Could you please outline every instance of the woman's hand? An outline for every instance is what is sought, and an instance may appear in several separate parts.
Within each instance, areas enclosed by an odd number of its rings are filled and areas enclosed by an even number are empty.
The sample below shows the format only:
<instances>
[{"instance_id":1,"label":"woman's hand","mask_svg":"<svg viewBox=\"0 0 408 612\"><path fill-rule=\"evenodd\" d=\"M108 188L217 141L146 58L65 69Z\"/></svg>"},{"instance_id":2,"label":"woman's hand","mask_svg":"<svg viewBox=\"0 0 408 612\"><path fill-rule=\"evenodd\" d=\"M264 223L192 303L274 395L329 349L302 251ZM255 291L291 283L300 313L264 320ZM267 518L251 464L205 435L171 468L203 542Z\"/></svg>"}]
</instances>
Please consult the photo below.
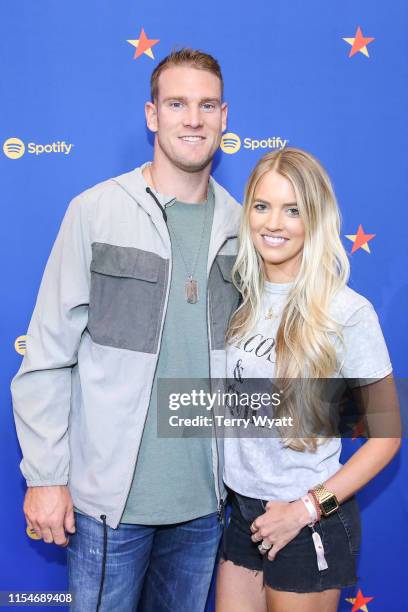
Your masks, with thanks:
<instances>
[{"instance_id":1,"label":"woman's hand","mask_svg":"<svg viewBox=\"0 0 408 612\"><path fill-rule=\"evenodd\" d=\"M268 559L273 560L278 552L294 538L295 538L302 528L311 522L311 517L302 500L298 500L294 502L268 501L265 513L254 520L250 528L252 533L251 539L255 542L259 542L264 541L266 545L271 544L272 546L268 552ZM259 552L264 553L268 551L263 548Z\"/></svg>"}]
</instances>

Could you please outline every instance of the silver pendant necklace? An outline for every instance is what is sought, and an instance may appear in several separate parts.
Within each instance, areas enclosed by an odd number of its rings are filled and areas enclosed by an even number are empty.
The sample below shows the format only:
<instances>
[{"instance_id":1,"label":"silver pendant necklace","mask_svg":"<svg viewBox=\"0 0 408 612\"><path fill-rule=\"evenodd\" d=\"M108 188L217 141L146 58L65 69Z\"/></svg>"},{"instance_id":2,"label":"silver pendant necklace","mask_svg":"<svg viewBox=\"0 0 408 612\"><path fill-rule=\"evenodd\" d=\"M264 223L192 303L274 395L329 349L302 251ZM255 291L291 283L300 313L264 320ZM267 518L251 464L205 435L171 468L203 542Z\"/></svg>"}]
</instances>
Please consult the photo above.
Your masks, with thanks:
<instances>
[{"instance_id":1,"label":"silver pendant necklace","mask_svg":"<svg viewBox=\"0 0 408 612\"><path fill-rule=\"evenodd\" d=\"M194 278L203 242L207 221L209 204L208 206L208 201L203 205L205 206L204 217L199 245L194 261L193 265L190 272L184 256L183 250L180 242L174 227L169 225L169 227L177 245L187 276L187 279L185 283L185 298L188 303L195 304L199 301L199 289L197 280Z\"/></svg>"},{"instance_id":2,"label":"silver pendant necklace","mask_svg":"<svg viewBox=\"0 0 408 612\"><path fill-rule=\"evenodd\" d=\"M191 271L189 273L189 267L186 262L181 244L174 227L172 227L168 222L168 228L173 236L178 249L187 275L187 279L185 283L185 298L188 303L195 304L199 301L199 289L197 280L194 278L203 242L207 221L209 204L208 203L208 191L207 194L207 200L203 205L205 208L204 216L198 250L197 251ZM156 192L157 191L152 173L151 166L148 168L152 184Z\"/></svg>"}]
</instances>

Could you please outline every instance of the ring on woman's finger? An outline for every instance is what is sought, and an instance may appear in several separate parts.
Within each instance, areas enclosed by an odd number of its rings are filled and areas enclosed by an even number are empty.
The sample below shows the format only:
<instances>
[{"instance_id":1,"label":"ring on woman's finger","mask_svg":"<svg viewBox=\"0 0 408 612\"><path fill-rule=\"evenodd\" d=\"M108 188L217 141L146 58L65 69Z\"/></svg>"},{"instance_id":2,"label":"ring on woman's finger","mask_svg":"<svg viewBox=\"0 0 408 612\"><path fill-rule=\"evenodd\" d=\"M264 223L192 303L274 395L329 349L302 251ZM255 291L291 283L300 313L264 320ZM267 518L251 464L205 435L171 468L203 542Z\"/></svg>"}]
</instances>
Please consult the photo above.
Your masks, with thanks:
<instances>
[{"instance_id":1,"label":"ring on woman's finger","mask_svg":"<svg viewBox=\"0 0 408 612\"><path fill-rule=\"evenodd\" d=\"M261 544L258 547L259 550L262 554L267 552L272 548L272 544L266 541L267 540L262 540Z\"/></svg>"},{"instance_id":2,"label":"ring on woman's finger","mask_svg":"<svg viewBox=\"0 0 408 612\"><path fill-rule=\"evenodd\" d=\"M252 533L254 533L258 530L253 522L250 526L250 529Z\"/></svg>"}]
</instances>

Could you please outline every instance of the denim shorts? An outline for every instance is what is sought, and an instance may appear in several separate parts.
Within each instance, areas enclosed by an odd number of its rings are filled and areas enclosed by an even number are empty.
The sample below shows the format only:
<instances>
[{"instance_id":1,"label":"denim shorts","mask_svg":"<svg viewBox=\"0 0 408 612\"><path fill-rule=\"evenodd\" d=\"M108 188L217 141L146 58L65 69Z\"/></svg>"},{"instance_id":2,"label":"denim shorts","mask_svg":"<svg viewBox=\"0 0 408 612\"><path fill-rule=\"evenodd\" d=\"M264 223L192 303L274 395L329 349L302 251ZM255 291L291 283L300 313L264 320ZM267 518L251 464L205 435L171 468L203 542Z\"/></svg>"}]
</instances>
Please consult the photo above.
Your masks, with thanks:
<instances>
[{"instance_id":1,"label":"denim shorts","mask_svg":"<svg viewBox=\"0 0 408 612\"><path fill-rule=\"evenodd\" d=\"M276 590L302 593L319 592L328 589L338 589L355 585L357 581L356 570L356 558L359 551L361 536L360 516L357 502L355 496L343 503L336 512L328 517L322 517L315 527L321 538L323 543L328 570L318 571L316 553L312 538L312 530L306 525L295 538L279 551L273 561L268 560L267 555L261 555L258 549L259 543L252 542L251 537L250 524L259 516L265 512L265 501L249 498L233 492L231 512L224 536L221 558L251 570L262 571L264 584Z\"/></svg>"}]
</instances>

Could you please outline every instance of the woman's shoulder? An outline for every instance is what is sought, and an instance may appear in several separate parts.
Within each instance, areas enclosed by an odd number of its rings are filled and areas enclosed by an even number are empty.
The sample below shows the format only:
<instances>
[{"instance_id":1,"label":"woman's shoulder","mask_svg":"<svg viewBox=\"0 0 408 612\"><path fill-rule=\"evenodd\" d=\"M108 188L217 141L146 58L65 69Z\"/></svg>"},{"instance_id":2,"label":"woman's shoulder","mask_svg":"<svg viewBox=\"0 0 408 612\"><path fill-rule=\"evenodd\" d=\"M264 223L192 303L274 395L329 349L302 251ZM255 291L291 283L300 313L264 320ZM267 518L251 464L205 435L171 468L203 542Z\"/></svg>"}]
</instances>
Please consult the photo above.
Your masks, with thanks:
<instances>
[{"instance_id":1,"label":"woman's shoulder","mask_svg":"<svg viewBox=\"0 0 408 612\"><path fill-rule=\"evenodd\" d=\"M330 307L330 316L339 324L344 325L354 320L358 315L371 314L374 310L373 306L368 299L351 288L347 285L338 290L333 297Z\"/></svg>"},{"instance_id":2,"label":"woman's shoulder","mask_svg":"<svg viewBox=\"0 0 408 612\"><path fill-rule=\"evenodd\" d=\"M373 306L369 300L346 285L337 292L333 299L330 313L333 319L341 326L342 341L337 346L339 365L339 371L344 378L365 380L382 378L388 375L392 370L390 359L378 317Z\"/></svg>"}]
</instances>

